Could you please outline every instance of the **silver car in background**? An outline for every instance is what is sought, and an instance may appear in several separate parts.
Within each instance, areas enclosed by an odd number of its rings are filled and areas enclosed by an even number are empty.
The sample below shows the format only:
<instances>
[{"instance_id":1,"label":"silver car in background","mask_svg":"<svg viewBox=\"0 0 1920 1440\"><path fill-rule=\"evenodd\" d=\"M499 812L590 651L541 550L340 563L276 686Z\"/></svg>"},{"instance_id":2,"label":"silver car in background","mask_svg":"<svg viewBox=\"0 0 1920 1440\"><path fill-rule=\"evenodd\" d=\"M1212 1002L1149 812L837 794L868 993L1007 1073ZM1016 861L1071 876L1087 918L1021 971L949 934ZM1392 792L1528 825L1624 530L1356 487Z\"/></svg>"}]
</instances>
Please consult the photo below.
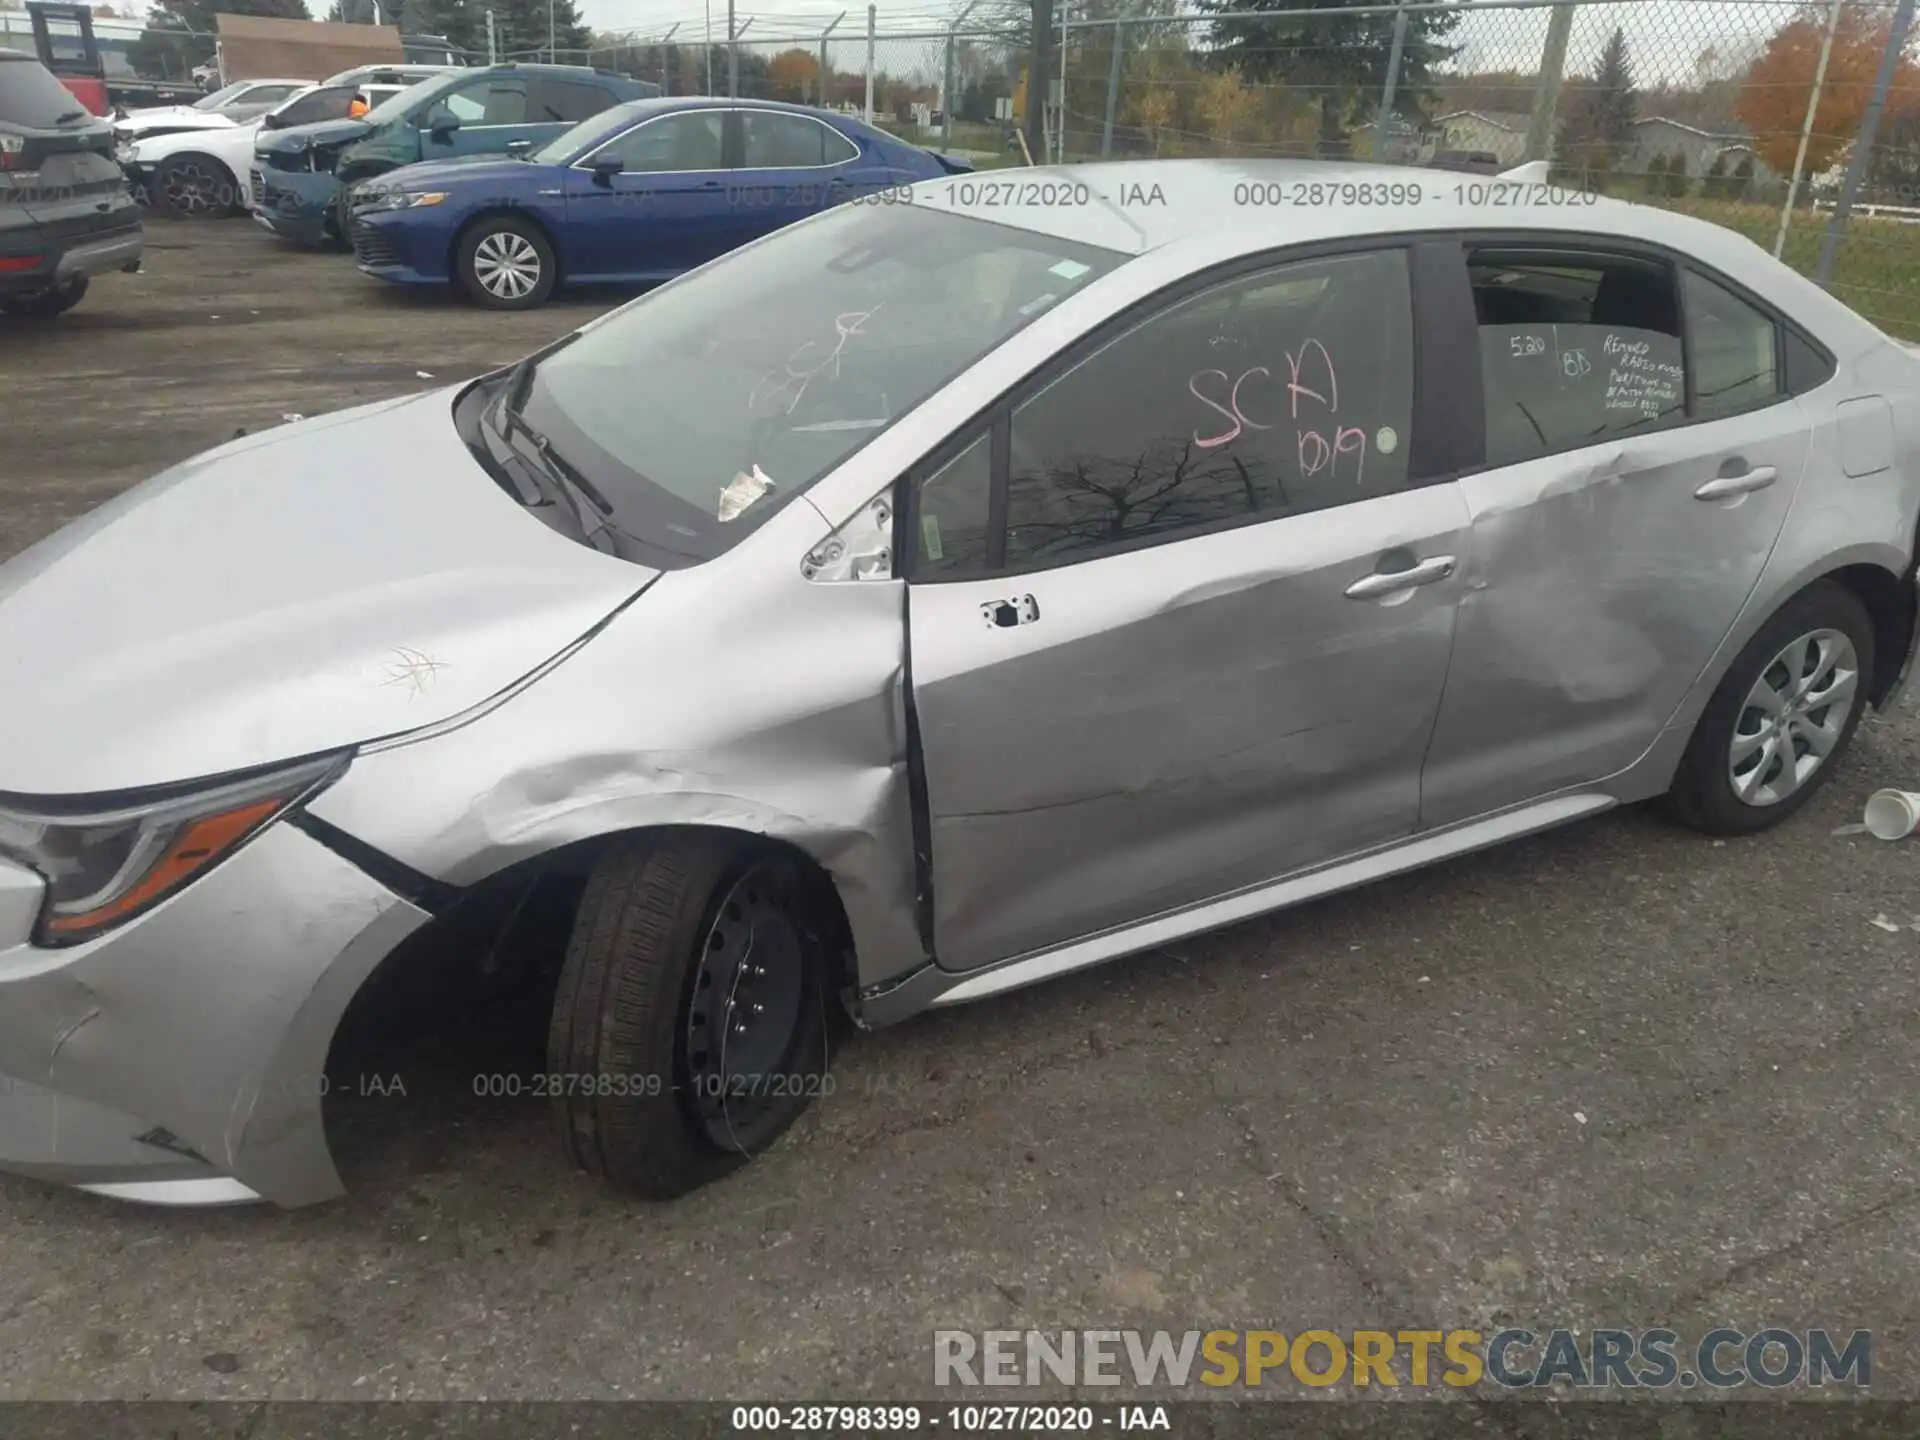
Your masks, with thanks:
<instances>
[{"instance_id":1,"label":"silver car in background","mask_svg":"<svg viewBox=\"0 0 1920 1440\"><path fill-rule=\"evenodd\" d=\"M1825 777L1868 706L1888 706L1912 663L1920 483L1920 363L1874 327L1731 231L1656 210L1431 169L1176 161L937 181L822 213L598 319L509 371L240 439L155 477L0 568L0 1091L0 1168L157 1203L315 1202L339 1193L319 1096L341 1019L459 936L465 964L538 893L562 937L544 1082L574 1161L640 1196L680 1195L768 1146L819 1091L840 1016L871 1026L985 996L1617 806L1659 797L1701 831L1738 836L1785 820Z\"/></svg>"}]
</instances>

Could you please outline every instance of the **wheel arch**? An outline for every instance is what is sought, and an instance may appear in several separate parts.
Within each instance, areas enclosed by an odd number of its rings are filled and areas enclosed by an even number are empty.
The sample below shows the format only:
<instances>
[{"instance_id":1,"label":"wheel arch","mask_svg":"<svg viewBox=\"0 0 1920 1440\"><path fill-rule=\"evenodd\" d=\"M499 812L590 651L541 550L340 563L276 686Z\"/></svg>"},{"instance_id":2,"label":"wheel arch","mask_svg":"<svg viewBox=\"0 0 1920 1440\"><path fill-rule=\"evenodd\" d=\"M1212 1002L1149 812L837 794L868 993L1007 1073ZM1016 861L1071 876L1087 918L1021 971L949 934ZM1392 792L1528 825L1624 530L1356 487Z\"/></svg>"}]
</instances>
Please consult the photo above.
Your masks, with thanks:
<instances>
[{"instance_id":1,"label":"wheel arch","mask_svg":"<svg viewBox=\"0 0 1920 1440\"><path fill-rule=\"evenodd\" d=\"M831 957L835 984L849 997L857 984L851 926L838 884L821 860L790 838L729 824L666 822L614 828L560 843L502 865L456 889L448 888L431 919L402 938L356 985L335 1018L327 1045L328 1073L362 1055L377 1029L405 1018L414 1004L443 1005L450 992L479 1004L508 986L555 983L586 878L601 858L620 848L691 833L724 836L744 854L770 851L796 864Z\"/></svg>"}]
</instances>

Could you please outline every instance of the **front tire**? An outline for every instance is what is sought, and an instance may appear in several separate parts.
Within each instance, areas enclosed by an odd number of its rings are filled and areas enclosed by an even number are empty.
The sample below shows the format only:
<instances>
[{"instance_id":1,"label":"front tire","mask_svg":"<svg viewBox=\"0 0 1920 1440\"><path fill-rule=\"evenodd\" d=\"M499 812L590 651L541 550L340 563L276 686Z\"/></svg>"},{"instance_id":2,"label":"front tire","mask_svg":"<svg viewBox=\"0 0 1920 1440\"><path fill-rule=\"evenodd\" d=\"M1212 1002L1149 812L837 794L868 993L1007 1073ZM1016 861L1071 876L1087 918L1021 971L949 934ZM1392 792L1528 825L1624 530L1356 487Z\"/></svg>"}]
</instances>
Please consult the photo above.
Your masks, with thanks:
<instances>
[{"instance_id":1,"label":"front tire","mask_svg":"<svg viewBox=\"0 0 1920 1440\"><path fill-rule=\"evenodd\" d=\"M460 287L471 300L483 307L502 310L534 309L549 299L557 280L556 258L548 238L536 224L510 216L495 216L479 220L462 235L456 249L455 274Z\"/></svg>"},{"instance_id":2,"label":"front tire","mask_svg":"<svg viewBox=\"0 0 1920 1440\"><path fill-rule=\"evenodd\" d=\"M84 276L77 276L63 285L55 286L29 295L0 298L0 311L25 318L53 318L76 306L89 290L89 279Z\"/></svg>"},{"instance_id":3,"label":"front tire","mask_svg":"<svg viewBox=\"0 0 1920 1440\"><path fill-rule=\"evenodd\" d=\"M1687 825L1712 835L1746 835L1777 825L1804 807L1846 750L1865 708L1868 682L1874 671L1874 629L1865 607L1852 592L1835 583L1821 580L1789 600L1745 646L1725 675L1698 722L1669 795L1669 808Z\"/></svg>"},{"instance_id":4,"label":"front tire","mask_svg":"<svg viewBox=\"0 0 1920 1440\"><path fill-rule=\"evenodd\" d=\"M608 853L595 865L580 902L555 1000L547 1056L554 1120L575 1163L634 1195L655 1200L673 1199L729 1173L772 1144L825 1087L831 1036L828 946L811 916L807 885L796 863L778 852L734 843L721 836L684 833L633 842Z\"/></svg>"}]
</instances>

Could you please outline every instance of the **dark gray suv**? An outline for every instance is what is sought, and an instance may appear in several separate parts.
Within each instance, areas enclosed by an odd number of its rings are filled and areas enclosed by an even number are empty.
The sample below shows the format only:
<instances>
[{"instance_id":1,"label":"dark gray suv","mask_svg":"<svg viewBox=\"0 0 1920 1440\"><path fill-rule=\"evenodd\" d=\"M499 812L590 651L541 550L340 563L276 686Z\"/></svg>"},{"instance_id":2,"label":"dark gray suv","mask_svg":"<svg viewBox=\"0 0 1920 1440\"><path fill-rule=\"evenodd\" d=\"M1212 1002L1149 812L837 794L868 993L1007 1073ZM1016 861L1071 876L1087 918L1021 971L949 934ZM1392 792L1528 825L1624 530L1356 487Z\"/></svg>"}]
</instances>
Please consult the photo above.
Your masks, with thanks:
<instances>
[{"instance_id":1,"label":"dark gray suv","mask_svg":"<svg viewBox=\"0 0 1920 1440\"><path fill-rule=\"evenodd\" d=\"M47 317L69 310L85 295L91 276L109 271L139 269L142 251L142 232L137 208L113 155L110 122L92 115L37 59L16 51L0 50L0 312Z\"/></svg>"}]
</instances>

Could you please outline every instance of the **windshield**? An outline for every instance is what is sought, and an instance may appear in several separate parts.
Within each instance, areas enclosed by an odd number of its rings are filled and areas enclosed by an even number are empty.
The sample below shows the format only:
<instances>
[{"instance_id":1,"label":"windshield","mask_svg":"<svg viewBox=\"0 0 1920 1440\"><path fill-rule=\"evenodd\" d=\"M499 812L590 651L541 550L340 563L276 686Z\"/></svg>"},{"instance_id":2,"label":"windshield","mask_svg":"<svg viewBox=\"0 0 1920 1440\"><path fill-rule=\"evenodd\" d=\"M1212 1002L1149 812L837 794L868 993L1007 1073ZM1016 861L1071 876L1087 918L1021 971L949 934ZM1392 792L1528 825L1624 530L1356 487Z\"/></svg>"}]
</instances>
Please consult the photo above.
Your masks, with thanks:
<instances>
[{"instance_id":1,"label":"windshield","mask_svg":"<svg viewBox=\"0 0 1920 1440\"><path fill-rule=\"evenodd\" d=\"M637 121L637 113L624 105L616 105L562 133L529 157L538 164L563 164L569 157L589 148Z\"/></svg>"},{"instance_id":2,"label":"windshield","mask_svg":"<svg viewBox=\"0 0 1920 1440\"><path fill-rule=\"evenodd\" d=\"M448 77L434 76L418 82L398 92L370 110L364 118L369 124L378 125L401 119L420 101L437 91L448 86Z\"/></svg>"},{"instance_id":3,"label":"windshield","mask_svg":"<svg viewBox=\"0 0 1920 1440\"><path fill-rule=\"evenodd\" d=\"M717 556L976 361L1061 300L1126 260L1122 254L925 207L843 205L647 295L587 329L537 363L520 414L611 503L610 524L627 536L696 561Z\"/></svg>"},{"instance_id":4,"label":"windshield","mask_svg":"<svg viewBox=\"0 0 1920 1440\"><path fill-rule=\"evenodd\" d=\"M234 83L203 97L192 104L191 108L203 111L214 110L231 101L245 90L251 82L242 81Z\"/></svg>"}]
</instances>

